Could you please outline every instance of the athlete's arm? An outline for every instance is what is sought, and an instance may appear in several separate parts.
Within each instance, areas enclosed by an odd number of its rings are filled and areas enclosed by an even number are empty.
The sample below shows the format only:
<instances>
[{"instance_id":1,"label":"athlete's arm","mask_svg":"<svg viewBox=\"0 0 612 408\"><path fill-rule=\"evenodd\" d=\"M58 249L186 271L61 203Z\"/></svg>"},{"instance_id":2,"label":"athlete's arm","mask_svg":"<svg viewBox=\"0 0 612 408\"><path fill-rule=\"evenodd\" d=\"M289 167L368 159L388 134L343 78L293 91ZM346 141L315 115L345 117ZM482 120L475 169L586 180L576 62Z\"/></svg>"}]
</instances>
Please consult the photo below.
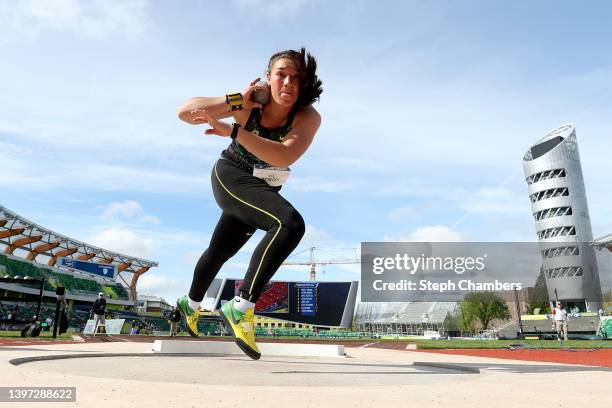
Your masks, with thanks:
<instances>
[{"instance_id":1,"label":"athlete's arm","mask_svg":"<svg viewBox=\"0 0 612 408\"><path fill-rule=\"evenodd\" d=\"M321 118L318 112L314 108L309 106L296 117L295 125L289 134L283 138L282 142L278 142L263 138L252 133L242 128L239 129L236 140L250 152L261 160L273 166L282 167L287 167L293 164L303 155L310 145L321 123Z\"/></svg>"},{"instance_id":2,"label":"athlete's arm","mask_svg":"<svg viewBox=\"0 0 612 408\"><path fill-rule=\"evenodd\" d=\"M231 111L230 107L227 103L225 96L213 97L195 97L188 100L178 108L177 113L180 119L190 124L195 125L206 123L202 116L202 111L205 110L211 115L217 119L227 118L233 116L238 122L245 122L251 109L258 107L262 107L261 104L256 103L251 100L251 96L254 91L263 87L257 84L260 78L255 78L246 89L243 94L242 110Z\"/></svg>"},{"instance_id":3,"label":"athlete's arm","mask_svg":"<svg viewBox=\"0 0 612 408\"><path fill-rule=\"evenodd\" d=\"M182 105L178 109L177 111L179 119L193 125L202 124L201 117L201 115L197 112L205 109L216 118L220 119L232 116L232 113L229 106L226 102L225 96L219 97L195 97L188 100Z\"/></svg>"},{"instance_id":4,"label":"athlete's arm","mask_svg":"<svg viewBox=\"0 0 612 408\"><path fill-rule=\"evenodd\" d=\"M273 141L254 134L240 127L236 139L250 152L261 160L273 166L282 167L286 167L294 163L307 149L310 145L321 123L321 118L319 114L313 107L309 106L296 115L294 127L288 135L284 137L282 142ZM206 130L204 134L226 136L230 136L233 129L232 125L218 120L204 109L201 113L205 123L208 123L212 127Z\"/></svg>"}]
</instances>

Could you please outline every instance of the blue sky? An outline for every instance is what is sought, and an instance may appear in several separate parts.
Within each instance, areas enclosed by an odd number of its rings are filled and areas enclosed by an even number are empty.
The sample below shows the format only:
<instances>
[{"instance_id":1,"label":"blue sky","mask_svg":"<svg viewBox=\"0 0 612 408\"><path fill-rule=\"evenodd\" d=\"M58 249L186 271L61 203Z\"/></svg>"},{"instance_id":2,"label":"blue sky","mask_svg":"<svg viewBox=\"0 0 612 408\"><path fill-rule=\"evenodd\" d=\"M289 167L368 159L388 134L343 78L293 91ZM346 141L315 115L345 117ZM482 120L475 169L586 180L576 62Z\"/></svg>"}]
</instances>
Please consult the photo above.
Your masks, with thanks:
<instances>
[{"instance_id":1,"label":"blue sky","mask_svg":"<svg viewBox=\"0 0 612 408\"><path fill-rule=\"evenodd\" d=\"M312 245L324 248L319 258L349 257L361 241L418 240L532 241L536 238L520 162L525 151L547 132L568 121L576 124L594 236L612 233L610 153L612 149L612 59L609 20L612 10L607 2L590 2L588 8L572 1L520 2L463 1L459 2L264 0L156 2L141 0L105 1L0 1L0 112L1 204L46 227L96 245L159 261L161 265L141 278L141 293L161 295L171 301L189 288L194 263L205 248L220 212L210 192L210 168L229 140L202 135L204 128L187 126L176 118L176 108L189 97L214 95L243 90L249 81L263 74L270 55L279 50L304 46L317 57L325 91L316 107L324 120L311 148L293 167L292 177L282 192L301 212L309 226L298 252ZM223 269L220 276L241 276L260 235L256 235ZM358 266L327 266L321 280L359 280ZM307 279L308 268L282 268L276 278Z\"/></svg>"}]
</instances>

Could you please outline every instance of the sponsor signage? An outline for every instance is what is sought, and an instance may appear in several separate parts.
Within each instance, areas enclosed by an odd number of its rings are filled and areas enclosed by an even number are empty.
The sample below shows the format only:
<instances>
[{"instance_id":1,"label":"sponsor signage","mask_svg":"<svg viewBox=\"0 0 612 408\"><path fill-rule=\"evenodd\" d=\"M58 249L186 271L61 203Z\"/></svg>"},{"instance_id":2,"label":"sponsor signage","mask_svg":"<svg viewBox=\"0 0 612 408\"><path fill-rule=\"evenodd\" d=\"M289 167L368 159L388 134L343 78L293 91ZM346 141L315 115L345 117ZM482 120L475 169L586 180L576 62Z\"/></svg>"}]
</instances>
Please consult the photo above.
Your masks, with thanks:
<instances>
[{"instance_id":1,"label":"sponsor signage","mask_svg":"<svg viewBox=\"0 0 612 408\"><path fill-rule=\"evenodd\" d=\"M110 279L115 279L117 272L117 265L101 264L92 262L88 262L74 259L70 258L60 258L57 265L61 268L65 268L77 270L81 272L90 274L95 276L102 277Z\"/></svg>"}]
</instances>

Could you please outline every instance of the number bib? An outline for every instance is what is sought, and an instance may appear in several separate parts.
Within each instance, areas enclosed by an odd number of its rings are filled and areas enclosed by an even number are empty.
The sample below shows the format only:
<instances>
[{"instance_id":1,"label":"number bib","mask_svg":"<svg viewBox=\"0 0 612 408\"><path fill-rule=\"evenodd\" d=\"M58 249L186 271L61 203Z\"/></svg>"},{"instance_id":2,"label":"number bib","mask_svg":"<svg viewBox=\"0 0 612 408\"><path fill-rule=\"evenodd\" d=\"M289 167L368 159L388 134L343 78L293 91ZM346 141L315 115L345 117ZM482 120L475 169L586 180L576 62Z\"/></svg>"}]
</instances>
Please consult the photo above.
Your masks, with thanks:
<instances>
[{"instance_id":1,"label":"number bib","mask_svg":"<svg viewBox=\"0 0 612 408\"><path fill-rule=\"evenodd\" d=\"M275 167L255 164L253 168L253 174L254 176L263 180L270 186L275 187L281 186L286 182L290 175L290 169L288 168Z\"/></svg>"}]
</instances>

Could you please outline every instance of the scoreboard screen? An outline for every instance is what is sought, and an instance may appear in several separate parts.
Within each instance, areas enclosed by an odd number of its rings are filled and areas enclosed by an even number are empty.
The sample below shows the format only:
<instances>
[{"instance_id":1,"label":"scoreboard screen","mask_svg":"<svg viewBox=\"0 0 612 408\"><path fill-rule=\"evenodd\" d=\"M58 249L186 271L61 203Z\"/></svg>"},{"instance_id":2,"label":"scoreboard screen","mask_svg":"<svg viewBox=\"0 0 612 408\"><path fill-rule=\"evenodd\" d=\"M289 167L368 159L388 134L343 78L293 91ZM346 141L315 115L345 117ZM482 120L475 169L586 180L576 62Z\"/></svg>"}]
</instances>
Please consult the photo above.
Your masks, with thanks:
<instances>
[{"instance_id":1,"label":"scoreboard screen","mask_svg":"<svg viewBox=\"0 0 612 408\"><path fill-rule=\"evenodd\" d=\"M332 327L342 327L347 328L351 326L357 292L358 282L300 282L272 281L267 284L255 306L255 313L258 315L298 323ZM233 279L224 279L221 283L215 301L215 310L227 301L238 295L243 280ZM207 292L207 296L213 295Z\"/></svg>"}]
</instances>

